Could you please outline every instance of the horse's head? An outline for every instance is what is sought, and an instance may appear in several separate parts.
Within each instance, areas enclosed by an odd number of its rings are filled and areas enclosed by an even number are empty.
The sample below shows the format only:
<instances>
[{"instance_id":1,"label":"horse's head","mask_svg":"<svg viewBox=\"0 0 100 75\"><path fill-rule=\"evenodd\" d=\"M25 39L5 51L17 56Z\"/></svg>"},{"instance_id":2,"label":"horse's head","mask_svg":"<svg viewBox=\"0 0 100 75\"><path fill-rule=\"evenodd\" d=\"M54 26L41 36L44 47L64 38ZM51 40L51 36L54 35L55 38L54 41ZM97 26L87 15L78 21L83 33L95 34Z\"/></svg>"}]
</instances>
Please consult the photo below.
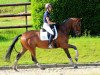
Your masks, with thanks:
<instances>
[{"instance_id":1,"label":"horse's head","mask_svg":"<svg viewBox=\"0 0 100 75\"><path fill-rule=\"evenodd\" d=\"M70 31L72 31L76 34L74 35L80 35L81 33L81 18L70 18L66 20L64 20L64 22L59 26L61 27L59 27L61 31L65 34L69 34Z\"/></svg>"},{"instance_id":2,"label":"horse's head","mask_svg":"<svg viewBox=\"0 0 100 75\"><path fill-rule=\"evenodd\" d=\"M72 22L72 26L71 27L75 34L76 35L80 35L81 33L81 18L71 18Z\"/></svg>"}]
</instances>

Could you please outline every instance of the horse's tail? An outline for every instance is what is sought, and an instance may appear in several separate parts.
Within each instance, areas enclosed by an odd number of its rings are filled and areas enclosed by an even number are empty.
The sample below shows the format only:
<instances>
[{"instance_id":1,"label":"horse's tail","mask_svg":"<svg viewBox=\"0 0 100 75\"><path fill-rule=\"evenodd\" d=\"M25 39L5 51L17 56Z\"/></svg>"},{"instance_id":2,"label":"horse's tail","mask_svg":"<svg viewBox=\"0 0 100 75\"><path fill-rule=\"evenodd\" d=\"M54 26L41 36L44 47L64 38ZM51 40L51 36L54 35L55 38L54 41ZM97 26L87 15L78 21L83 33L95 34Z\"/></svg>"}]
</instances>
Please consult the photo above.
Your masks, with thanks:
<instances>
[{"instance_id":1,"label":"horse's tail","mask_svg":"<svg viewBox=\"0 0 100 75\"><path fill-rule=\"evenodd\" d=\"M15 45L18 40L18 38L22 36L22 34L21 34L17 36L16 36L13 41L9 48L8 49L5 57L5 61L10 61L10 57L13 49Z\"/></svg>"}]
</instances>

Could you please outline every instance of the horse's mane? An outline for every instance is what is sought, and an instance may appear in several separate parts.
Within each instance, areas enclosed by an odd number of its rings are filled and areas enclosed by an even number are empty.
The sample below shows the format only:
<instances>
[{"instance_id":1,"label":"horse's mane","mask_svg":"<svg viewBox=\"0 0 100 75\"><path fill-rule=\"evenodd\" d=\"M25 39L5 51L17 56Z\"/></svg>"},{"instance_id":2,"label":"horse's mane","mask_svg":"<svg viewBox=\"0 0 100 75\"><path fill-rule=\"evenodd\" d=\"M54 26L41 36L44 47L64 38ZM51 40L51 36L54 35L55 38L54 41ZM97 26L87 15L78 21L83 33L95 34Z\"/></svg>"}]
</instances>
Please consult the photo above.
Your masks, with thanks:
<instances>
[{"instance_id":1,"label":"horse's mane","mask_svg":"<svg viewBox=\"0 0 100 75\"><path fill-rule=\"evenodd\" d=\"M66 23L68 21L69 21L70 18L66 19L62 22L62 25Z\"/></svg>"},{"instance_id":2,"label":"horse's mane","mask_svg":"<svg viewBox=\"0 0 100 75\"><path fill-rule=\"evenodd\" d=\"M65 19L62 23L57 23L56 27L57 29L58 30L59 30L61 26L66 25L64 24L70 20L70 18L67 18L69 19Z\"/></svg>"}]
</instances>

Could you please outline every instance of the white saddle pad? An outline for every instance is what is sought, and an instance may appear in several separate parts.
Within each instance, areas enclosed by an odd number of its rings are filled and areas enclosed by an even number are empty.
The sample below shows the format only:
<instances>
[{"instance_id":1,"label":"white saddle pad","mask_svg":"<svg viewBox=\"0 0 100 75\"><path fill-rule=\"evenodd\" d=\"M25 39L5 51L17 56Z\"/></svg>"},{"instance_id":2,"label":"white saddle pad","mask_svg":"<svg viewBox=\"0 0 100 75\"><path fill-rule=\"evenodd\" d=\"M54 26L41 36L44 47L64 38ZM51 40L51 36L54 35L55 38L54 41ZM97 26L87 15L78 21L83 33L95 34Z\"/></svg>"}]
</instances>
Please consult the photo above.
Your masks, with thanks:
<instances>
[{"instance_id":1,"label":"white saddle pad","mask_svg":"<svg viewBox=\"0 0 100 75\"><path fill-rule=\"evenodd\" d=\"M43 40L48 40L47 32L42 32L42 28L40 31L40 39Z\"/></svg>"},{"instance_id":2,"label":"white saddle pad","mask_svg":"<svg viewBox=\"0 0 100 75\"><path fill-rule=\"evenodd\" d=\"M49 40L48 37L48 32L45 31L44 33L41 28L40 31L40 40L46 41L44 40ZM57 30L55 36L53 40L57 38L58 34L57 35Z\"/></svg>"}]
</instances>

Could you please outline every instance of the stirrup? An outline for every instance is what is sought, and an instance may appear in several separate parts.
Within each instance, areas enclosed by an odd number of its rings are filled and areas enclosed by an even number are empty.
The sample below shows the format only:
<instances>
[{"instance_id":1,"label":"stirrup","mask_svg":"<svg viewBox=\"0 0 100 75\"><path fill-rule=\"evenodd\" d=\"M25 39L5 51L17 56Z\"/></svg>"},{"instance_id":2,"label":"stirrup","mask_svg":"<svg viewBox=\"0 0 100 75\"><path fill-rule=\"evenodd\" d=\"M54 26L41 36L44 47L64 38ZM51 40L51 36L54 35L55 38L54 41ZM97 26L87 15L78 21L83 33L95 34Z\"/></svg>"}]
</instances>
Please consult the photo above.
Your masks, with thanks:
<instances>
[{"instance_id":1,"label":"stirrup","mask_svg":"<svg viewBox=\"0 0 100 75\"><path fill-rule=\"evenodd\" d=\"M49 48L53 48L51 44L47 47Z\"/></svg>"}]
</instances>

